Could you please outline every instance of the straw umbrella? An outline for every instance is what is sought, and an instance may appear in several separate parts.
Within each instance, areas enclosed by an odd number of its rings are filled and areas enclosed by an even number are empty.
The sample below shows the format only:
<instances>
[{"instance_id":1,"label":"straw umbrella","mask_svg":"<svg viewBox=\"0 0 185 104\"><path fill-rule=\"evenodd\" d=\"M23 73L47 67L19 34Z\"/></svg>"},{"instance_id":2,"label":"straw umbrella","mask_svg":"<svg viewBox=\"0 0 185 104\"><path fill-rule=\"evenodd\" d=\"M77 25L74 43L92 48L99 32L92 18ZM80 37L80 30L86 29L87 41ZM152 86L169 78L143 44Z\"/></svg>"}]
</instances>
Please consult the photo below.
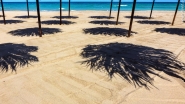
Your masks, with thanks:
<instances>
[{"instance_id":1,"label":"straw umbrella","mask_svg":"<svg viewBox=\"0 0 185 104\"><path fill-rule=\"evenodd\" d=\"M41 22L40 17L40 11L39 4L39 0L36 0L37 8L38 19L39 31L39 36L42 37Z\"/></svg>"},{"instance_id":2,"label":"straw umbrella","mask_svg":"<svg viewBox=\"0 0 185 104\"><path fill-rule=\"evenodd\" d=\"M110 8L109 19L111 16L112 8L113 0L111 0Z\"/></svg>"},{"instance_id":3,"label":"straw umbrella","mask_svg":"<svg viewBox=\"0 0 185 104\"><path fill-rule=\"evenodd\" d=\"M69 1L69 9L68 16L70 16L70 0Z\"/></svg>"},{"instance_id":4,"label":"straw umbrella","mask_svg":"<svg viewBox=\"0 0 185 104\"><path fill-rule=\"evenodd\" d=\"M120 10L121 0L119 0L119 4L117 17L116 25L118 25L118 22Z\"/></svg>"},{"instance_id":5,"label":"straw umbrella","mask_svg":"<svg viewBox=\"0 0 185 104\"><path fill-rule=\"evenodd\" d=\"M62 0L60 0L60 26L62 23L62 8L61 10L62 6Z\"/></svg>"},{"instance_id":6,"label":"straw umbrella","mask_svg":"<svg viewBox=\"0 0 185 104\"><path fill-rule=\"evenodd\" d=\"M3 15L4 24L6 24L5 15L4 10L3 1L1 0L2 13Z\"/></svg>"},{"instance_id":7,"label":"straw umbrella","mask_svg":"<svg viewBox=\"0 0 185 104\"><path fill-rule=\"evenodd\" d=\"M28 0L26 0L27 2L27 7L28 19L29 17L29 9Z\"/></svg>"},{"instance_id":8,"label":"straw umbrella","mask_svg":"<svg viewBox=\"0 0 185 104\"><path fill-rule=\"evenodd\" d=\"M178 0L177 7L176 5L176 9L172 23L173 26L174 24L174 23L178 9L180 2L180 0Z\"/></svg>"},{"instance_id":9,"label":"straw umbrella","mask_svg":"<svg viewBox=\"0 0 185 104\"><path fill-rule=\"evenodd\" d=\"M129 29L128 33L128 37L132 36L131 35L131 32L133 20L135 9L136 4L136 0L134 0L132 10L131 16Z\"/></svg>"},{"instance_id":10,"label":"straw umbrella","mask_svg":"<svg viewBox=\"0 0 185 104\"><path fill-rule=\"evenodd\" d=\"M151 11L149 19L151 19L152 14L155 1L156 0L153 0Z\"/></svg>"}]
</instances>

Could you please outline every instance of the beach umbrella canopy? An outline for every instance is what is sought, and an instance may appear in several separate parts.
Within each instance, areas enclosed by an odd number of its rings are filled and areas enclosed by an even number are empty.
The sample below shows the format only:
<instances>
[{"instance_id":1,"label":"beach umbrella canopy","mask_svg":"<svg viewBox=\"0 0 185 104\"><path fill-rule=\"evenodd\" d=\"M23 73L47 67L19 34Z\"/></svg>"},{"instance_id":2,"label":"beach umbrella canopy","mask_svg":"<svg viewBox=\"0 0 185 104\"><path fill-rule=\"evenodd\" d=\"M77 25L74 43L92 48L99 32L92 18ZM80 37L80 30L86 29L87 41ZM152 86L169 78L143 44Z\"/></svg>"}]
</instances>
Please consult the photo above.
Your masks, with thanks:
<instances>
[{"instance_id":1,"label":"beach umbrella canopy","mask_svg":"<svg viewBox=\"0 0 185 104\"><path fill-rule=\"evenodd\" d=\"M109 19L111 16L112 8L113 0L111 0L110 8Z\"/></svg>"},{"instance_id":2,"label":"beach umbrella canopy","mask_svg":"<svg viewBox=\"0 0 185 104\"><path fill-rule=\"evenodd\" d=\"M39 0L36 0L37 10L38 19L39 31L39 36L42 37L41 22L40 17L40 13Z\"/></svg>"},{"instance_id":3,"label":"beach umbrella canopy","mask_svg":"<svg viewBox=\"0 0 185 104\"><path fill-rule=\"evenodd\" d=\"M135 9L136 4L136 0L134 0L132 8L132 10L130 22L128 34L128 38L129 37L131 36L131 32L133 20Z\"/></svg>"},{"instance_id":4,"label":"beach umbrella canopy","mask_svg":"<svg viewBox=\"0 0 185 104\"><path fill-rule=\"evenodd\" d=\"M26 0L27 4L27 9L28 17L29 19L29 9L28 0Z\"/></svg>"},{"instance_id":5,"label":"beach umbrella canopy","mask_svg":"<svg viewBox=\"0 0 185 104\"><path fill-rule=\"evenodd\" d=\"M6 24L5 15L4 10L3 1L1 0L2 13L3 15L4 24Z\"/></svg>"},{"instance_id":6,"label":"beach umbrella canopy","mask_svg":"<svg viewBox=\"0 0 185 104\"><path fill-rule=\"evenodd\" d=\"M152 6L149 19L151 19L152 14L155 1L156 0L153 0Z\"/></svg>"},{"instance_id":7,"label":"beach umbrella canopy","mask_svg":"<svg viewBox=\"0 0 185 104\"><path fill-rule=\"evenodd\" d=\"M178 9L180 2L180 0L178 0L177 7L176 5L176 9L172 23L173 26L174 24L174 23Z\"/></svg>"},{"instance_id":8,"label":"beach umbrella canopy","mask_svg":"<svg viewBox=\"0 0 185 104\"><path fill-rule=\"evenodd\" d=\"M120 12L121 0L119 0L118 11L117 16L116 25L118 25L119 14Z\"/></svg>"}]
</instances>

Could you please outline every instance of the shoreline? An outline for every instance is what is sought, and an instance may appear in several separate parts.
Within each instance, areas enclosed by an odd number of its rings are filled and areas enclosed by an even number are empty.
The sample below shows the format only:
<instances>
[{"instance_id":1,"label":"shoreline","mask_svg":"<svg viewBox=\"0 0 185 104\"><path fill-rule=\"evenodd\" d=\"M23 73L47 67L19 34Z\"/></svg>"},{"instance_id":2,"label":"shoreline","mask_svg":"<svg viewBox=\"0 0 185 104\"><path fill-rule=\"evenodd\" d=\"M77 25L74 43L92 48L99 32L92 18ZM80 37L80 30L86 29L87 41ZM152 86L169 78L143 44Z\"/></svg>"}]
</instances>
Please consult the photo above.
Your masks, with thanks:
<instances>
[{"instance_id":1,"label":"shoreline","mask_svg":"<svg viewBox=\"0 0 185 104\"><path fill-rule=\"evenodd\" d=\"M78 12L98 12L96 13L101 12L108 12L109 14L109 10L106 11L102 10L71 10L71 13ZM5 15L6 13L7 12L28 12L26 11L16 10L14 11L5 11ZM159 11L155 10L152 12L175 12L175 10L173 11ZM42 12L51 12L49 13L56 12L61 12L59 11L47 11L43 10L45 11L39 11ZM135 13L138 12L147 12L145 11L150 12L150 10L146 10L144 11L135 11ZM133 11L119 11L122 12L126 12L129 13L127 12L131 13ZM112 9L112 12L114 12L114 13L118 11L114 11ZM36 11L28 11L31 12L38 12ZM178 11L178 13L183 13L180 11ZM67 11L61 11L64 12L69 12Z\"/></svg>"},{"instance_id":2,"label":"shoreline","mask_svg":"<svg viewBox=\"0 0 185 104\"><path fill-rule=\"evenodd\" d=\"M108 10L70 10L73 11L110 11ZM54 11L56 10L40 10L40 12L56 12L60 10L58 10ZM153 10L153 11L164 12L162 11L169 12L167 11L172 12L174 11L175 13L175 10ZM14 11L28 11L26 10L5 10L5 12ZM140 11L150 11L152 10L135 10L135 12ZM131 10L119 10L122 11L131 12ZM36 10L32 11L34 10L30 11L31 12L36 12ZM64 12L69 11L67 10L63 11L65 10L61 11ZM115 12L118 10L111 10ZM178 12L181 12L181 10L178 10Z\"/></svg>"}]
</instances>

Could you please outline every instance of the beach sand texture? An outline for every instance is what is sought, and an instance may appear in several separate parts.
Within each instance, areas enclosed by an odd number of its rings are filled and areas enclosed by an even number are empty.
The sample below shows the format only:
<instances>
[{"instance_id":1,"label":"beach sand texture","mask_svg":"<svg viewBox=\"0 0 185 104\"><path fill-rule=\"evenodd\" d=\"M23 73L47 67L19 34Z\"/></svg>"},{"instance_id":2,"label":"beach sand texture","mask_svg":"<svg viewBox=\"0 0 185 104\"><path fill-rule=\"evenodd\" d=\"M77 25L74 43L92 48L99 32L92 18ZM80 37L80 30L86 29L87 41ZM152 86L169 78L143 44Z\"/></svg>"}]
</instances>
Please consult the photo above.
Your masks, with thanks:
<instances>
[{"instance_id":1,"label":"beach sand texture","mask_svg":"<svg viewBox=\"0 0 185 104\"><path fill-rule=\"evenodd\" d=\"M136 11L134 16L141 16L140 18L134 19L132 31L133 31L131 38L126 37L130 21L131 12L125 11L121 11L118 25L115 24L117 12L113 11L112 16L115 18L107 19L102 17L94 18L91 16L108 16L108 11L72 11L71 16L74 17L70 19L66 17L63 20L63 24L59 26L59 19L55 16L59 16L59 12L41 12L41 18L43 31L44 35L41 39L37 34L37 18L21 18L18 16L25 16L27 13L23 11L5 11L7 22L4 26L2 16L0 23L1 28L0 50L5 53L0 54L1 59L7 53L14 58L11 61L12 68L9 67L6 71L6 66L5 64L0 76L0 104L185 104L185 83L179 78L172 77L162 71L153 70L159 74L169 79L169 81L160 78L153 74L148 74L154 79L153 86L149 85L150 86L149 90L144 87L136 87L125 79L116 74L111 79L105 70L97 71L86 66L86 63L82 65L82 61L86 60L81 53L85 51L84 47L92 47L84 53L96 56L106 53L110 53L111 55L120 54L119 49L124 45L130 45L136 48L131 51L126 52L135 55L133 52L140 51L139 49L149 49L158 53L159 49L174 53L181 62L185 62L185 23L182 23L181 18L181 12L178 13L174 26L170 24L173 18L174 12L168 11L153 11L153 19L149 20L145 18L149 16L150 11ZM91 53L93 47L95 51L102 47L103 53ZM15 68L17 60L20 62L20 67ZM36 16L36 12L30 12L30 15ZM63 16L67 16L68 12L63 12ZM181 76L185 78L185 77L182 72ZM100 56L100 59L105 57L104 56ZM114 48L108 48L113 45ZM31 63L27 65L28 61ZM2 64L1 69L3 68L3 64ZM136 47L141 46L141 48Z\"/></svg>"}]
</instances>

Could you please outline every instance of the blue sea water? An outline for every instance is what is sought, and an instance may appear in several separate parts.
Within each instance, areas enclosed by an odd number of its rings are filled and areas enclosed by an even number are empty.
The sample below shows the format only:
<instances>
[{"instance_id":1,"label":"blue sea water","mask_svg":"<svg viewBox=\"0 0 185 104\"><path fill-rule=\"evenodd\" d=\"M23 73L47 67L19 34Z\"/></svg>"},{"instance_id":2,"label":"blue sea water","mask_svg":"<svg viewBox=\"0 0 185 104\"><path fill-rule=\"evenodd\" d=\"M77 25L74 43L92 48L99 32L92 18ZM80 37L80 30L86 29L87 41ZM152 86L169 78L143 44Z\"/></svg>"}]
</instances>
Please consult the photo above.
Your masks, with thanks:
<instances>
[{"instance_id":1,"label":"blue sea water","mask_svg":"<svg viewBox=\"0 0 185 104\"><path fill-rule=\"evenodd\" d=\"M77 10L75 11L84 10L95 10L108 11L110 8L110 2L71 2L71 10ZM4 5L5 11L26 11L26 2L4 2ZM176 7L177 3L173 2L156 2L154 8L154 10L163 11L174 11ZM40 2L40 10L43 11L58 11L59 9L59 2ZM137 2L136 7L136 9L137 11L150 10L152 5L152 2ZM133 3L131 2L122 2L121 5L121 10L124 11L130 11L132 7ZM29 7L30 11L36 11L36 3L34 2L29 2ZM63 4L62 2L62 9L65 11L69 10L68 9L68 2L64 2ZM113 9L111 10L116 11L118 8L118 2L114 2L113 5ZM181 10L181 4L179 7L179 10Z\"/></svg>"}]
</instances>

